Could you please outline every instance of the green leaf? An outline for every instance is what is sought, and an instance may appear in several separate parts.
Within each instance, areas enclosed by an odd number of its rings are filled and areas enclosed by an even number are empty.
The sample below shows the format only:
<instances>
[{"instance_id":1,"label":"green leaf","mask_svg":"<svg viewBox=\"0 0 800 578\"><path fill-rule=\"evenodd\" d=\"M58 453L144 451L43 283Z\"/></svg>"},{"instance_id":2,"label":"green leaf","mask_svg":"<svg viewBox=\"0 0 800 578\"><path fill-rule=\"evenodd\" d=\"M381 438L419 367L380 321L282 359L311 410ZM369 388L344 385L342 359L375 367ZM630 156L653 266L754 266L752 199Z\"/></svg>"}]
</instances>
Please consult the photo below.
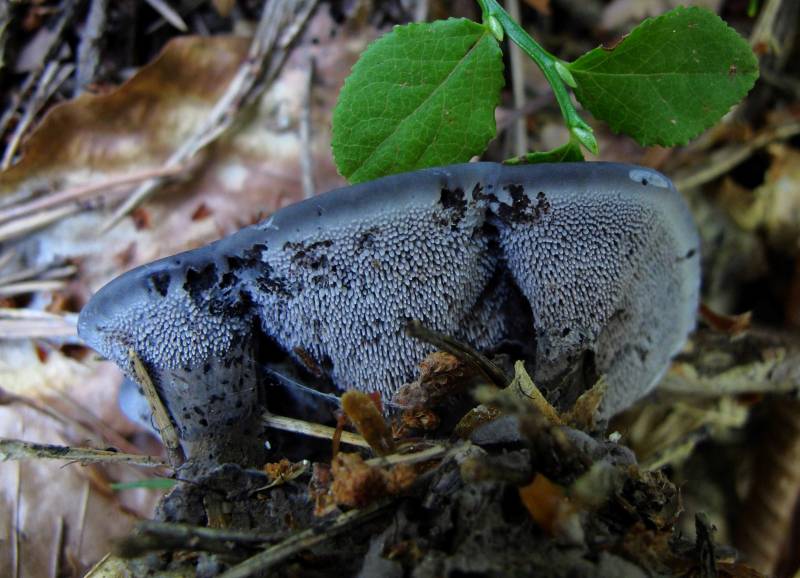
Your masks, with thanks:
<instances>
[{"instance_id":1,"label":"green leaf","mask_svg":"<svg viewBox=\"0 0 800 578\"><path fill-rule=\"evenodd\" d=\"M514 158L505 161L505 164L511 165L545 163L564 162L579 162L584 161L580 146L576 141L569 141L568 143L550 151L533 152Z\"/></svg>"},{"instance_id":2,"label":"green leaf","mask_svg":"<svg viewBox=\"0 0 800 578\"><path fill-rule=\"evenodd\" d=\"M400 26L371 45L362 55L344 85L334 111L332 147L336 164L340 173L354 184L390 174L427 167L467 161L474 155L481 154L496 132L494 113L504 81L501 50L491 31L486 27L466 19L449 20Z\"/></svg>"},{"instance_id":3,"label":"green leaf","mask_svg":"<svg viewBox=\"0 0 800 578\"><path fill-rule=\"evenodd\" d=\"M648 19L638 26L613 49L595 48L568 66L577 84L575 92L582 105L596 117L607 122L613 130L631 135L642 145L657 144L667 146L683 144L714 124L751 89L758 76L758 61L746 41L714 13L700 8L678 8L654 19Z\"/></svg>"}]
</instances>

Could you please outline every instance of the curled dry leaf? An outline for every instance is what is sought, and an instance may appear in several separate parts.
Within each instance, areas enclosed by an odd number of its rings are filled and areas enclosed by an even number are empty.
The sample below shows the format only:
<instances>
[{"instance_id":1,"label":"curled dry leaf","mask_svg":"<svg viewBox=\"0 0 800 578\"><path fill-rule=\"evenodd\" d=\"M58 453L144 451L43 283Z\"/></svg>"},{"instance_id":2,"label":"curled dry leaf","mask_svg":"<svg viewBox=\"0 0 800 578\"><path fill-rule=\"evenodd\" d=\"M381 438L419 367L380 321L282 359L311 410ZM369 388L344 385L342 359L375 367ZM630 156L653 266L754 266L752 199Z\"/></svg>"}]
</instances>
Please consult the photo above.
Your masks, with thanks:
<instances>
[{"instance_id":1,"label":"curled dry leaf","mask_svg":"<svg viewBox=\"0 0 800 578\"><path fill-rule=\"evenodd\" d=\"M416 381L401 386L394 395L392 400L393 404L405 409L420 408L434 408L446 402L449 397L464 391L465 387L471 384L477 375L474 368L467 365L460 359L449 353L441 351L436 351L425 357L420 364L420 376Z\"/></svg>"},{"instance_id":2,"label":"curled dry leaf","mask_svg":"<svg viewBox=\"0 0 800 578\"><path fill-rule=\"evenodd\" d=\"M340 505L362 508L384 497L397 495L407 490L413 483L418 476L412 464L399 464L389 468L368 465L360 455L352 453L338 453L332 464L333 482L331 486L331 493L335 502Z\"/></svg>"}]
</instances>

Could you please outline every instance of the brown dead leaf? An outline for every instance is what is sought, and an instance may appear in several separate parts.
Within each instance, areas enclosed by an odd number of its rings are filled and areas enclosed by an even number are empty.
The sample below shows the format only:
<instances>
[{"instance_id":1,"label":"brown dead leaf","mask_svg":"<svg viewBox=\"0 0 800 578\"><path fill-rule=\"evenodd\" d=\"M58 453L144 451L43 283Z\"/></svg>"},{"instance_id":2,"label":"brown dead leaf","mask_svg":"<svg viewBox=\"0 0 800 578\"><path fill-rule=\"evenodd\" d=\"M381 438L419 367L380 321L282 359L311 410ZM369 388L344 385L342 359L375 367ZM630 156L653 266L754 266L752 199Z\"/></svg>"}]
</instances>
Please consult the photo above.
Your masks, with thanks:
<instances>
[{"instance_id":1,"label":"brown dead leaf","mask_svg":"<svg viewBox=\"0 0 800 578\"><path fill-rule=\"evenodd\" d=\"M533 519L543 529L552 536L560 534L567 518L571 517L575 512L575 508L566 496L564 488L554 483L542 474L537 474L529 485L518 488L520 498Z\"/></svg>"},{"instance_id":2,"label":"brown dead leaf","mask_svg":"<svg viewBox=\"0 0 800 578\"><path fill-rule=\"evenodd\" d=\"M84 94L75 99L52 108L25 144L21 161L0 175L0 193L52 186L57 182L63 185L78 181L84 182L98 167L108 171L123 170L132 166L160 166L179 143L190 137L207 112L222 94L246 55L249 44L248 38L229 36L202 38L186 36L173 39L157 58L147 65L118 89L106 95Z\"/></svg>"},{"instance_id":3,"label":"brown dead leaf","mask_svg":"<svg viewBox=\"0 0 800 578\"><path fill-rule=\"evenodd\" d=\"M604 7L600 27L605 30L622 30L634 26L646 18L660 15L667 11L680 5L699 6L718 12L722 0L613 0Z\"/></svg>"},{"instance_id":4,"label":"brown dead leaf","mask_svg":"<svg viewBox=\"0 0 800 578\"><path fill-rule=\"evenodd\" d=\"M498 418L502 414L501 410L495 407L490 407L483 405L479 405L472 409L464 415L454 429L454 435L462 439L467 439L475 429Z\"/></svg>"},{"instance_id":5,"label":"brown dead leaf","mask_svg":"<svg viewBox=\"0 0 800 578\"><path fill-rule=\"evenodd\" d=\"M376 454L382 456L393 452L395 446L391 429L383 417L372 398L368 394L350 389L341 398L342 408L348 417Z\"/></svg>"},{"instance_id":6,"label":"brown dead leaf","mask_svg":"<svg viewBox=\"0 0 800 578\"><path fill-rule=\"evenodd\" d=\"M750 327L752 315L751 311L746 312L738 315L725 315L716 312L704 303L701 302L699 312L704 321L713 329L727 334L732 336L736 336L747 331Z\"/></svg>"},{"instance_id":7,"label":"brown dead leaf","mask_svg":"<svg viewBox=\"0 0 800 578\"><path fill-rule=\"evenodd\" d=\"M453 355L442 351L436 351L425 357L420 364L420 376L416 381L401 386L392 398L392 403L404 409L423 408L434 408L446 402L448 398L463 391L470 384L476 376L475 370Z\"/></svg>"},{"instance_id":8,"label":"brown dead leaf","mask_svg":"<svg viewBox=\"0 0 800 578\"><path fill-rule=\"evenodd\" d=\"M291 472L293 468L293 464L288 459L284 458L277 462L271 462L264 465L263 470L272 482L287 477Z\"/></svg>"},{"instance_id":9,"label":"brown dead leaf","mask_svg":"<svg viewBox=\"0 0 800 578\"><path fill-rule=\"evenodd\" d=\"M551 11L550 6L550 0L525 0L525 2L535 10L540 13L544 15L550 15Z\"/></svg>"},{"instance_id":10,"label":"brown dead leaf","mask_svg":"<svg viewBox=\"0 0 800 578\"><path fill-rule=\"evenodd\" d=\"M314 463L312 469L312 475L308 487L309 496L313 499L315 504L314 515L320 517L327 515L337 508L336 503L331 492L331 486L333 479L330 464Z\"/></svg>"},{"instance_id":11,"label":"brown dead leaf","mask_svg":"<svg viewBox=\"0 0 800 578\"><path fill-rule=\"evenodd\" d=\"M434 430L440 425L440 416L431 410L424 408L417 408L404 411L401 416L403 431L407 429L420 429L428 431Z\"/></svg>"},{"instance_id":12,"label":"brown dead leaf","mask_svg":"<svg viewBox=\"0 0 800 578\"><path fill-rule=\"evenodd\" d=\"M387 469L368 465L359 454L351 453L344 453L340 452L332 462L333 482L331 486L331 493L335 502L340 505L355 507L364 507L379 499L389 496L397 495L407 490L413 483L417 476L416 472L413 466L409 464L399 464Z\"/></svg>"}]
</instances>

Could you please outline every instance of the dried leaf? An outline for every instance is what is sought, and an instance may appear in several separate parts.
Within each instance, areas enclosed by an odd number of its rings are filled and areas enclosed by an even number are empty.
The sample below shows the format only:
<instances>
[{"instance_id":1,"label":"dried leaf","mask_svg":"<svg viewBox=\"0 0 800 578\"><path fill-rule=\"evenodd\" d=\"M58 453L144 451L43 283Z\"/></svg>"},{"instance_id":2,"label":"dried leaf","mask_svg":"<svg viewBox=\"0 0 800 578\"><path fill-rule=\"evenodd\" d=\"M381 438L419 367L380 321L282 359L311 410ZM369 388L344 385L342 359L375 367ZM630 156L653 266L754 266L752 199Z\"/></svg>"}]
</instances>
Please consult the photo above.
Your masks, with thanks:
<instances>
[{"instance_id":1,"label":"dried leaf","mask_svg":"<svg viewBox=\"0 0 800 578\"><path fill-rule=\"evenodd\" d=\"M391 429L386 422L370 396L362 392L349 390L341 398L343 410L376 454L382 456L393 452L395 446Z\"/></svg>"},{"instance_id":2,"label":"dried leaf","mask_svg":"<svg viewBox=\"0 0 800 578\"><path fill-rule=\"evenodd\" d=\"M746 312L738 315L726 315L718 313L714 311L704 303L701 303L699 312L705 322L714 330L726 333L732 336L738 335L747 331L750 327L752 315L751 311Z\"/></svg>"},{"instance_id":3,"label":"dried leaf","mask_svg":"<svg viewBox=\"0 0 800 578\"><path fill-rule=\"evenodd\" d=\"M428 431L435 430L440 424L440 417L432 410L424 408L404 410L401 416L403 431L406 429L420 429Z\"/></svg>"},{"instance_id":4,"label":"dried leaf","mask_svg":"<svg viewBox=\"0 0 800 578\"><path fill-rule=\"evenodd\" d=\"M479 405L468 412L459 422L454 429L454 434L461 439L465 439L469 438L473 431L480 426L492 421L501 415L501 411L497 408L493 407L488 407L484 405Z\"/></svg>"},{"instance_id":5,"label":"dried leaf","mask_svg":"<svg viewBox=\"0 0 800 578\"><path fill-rule=\"evenodd\" d=\"M436 351L425 357L420 364L420 376L416 381L401 386L392 398L392 403L402 408L434 408L447 401L450 397L462 392L470 384L477 375L474 368L467 365L458 358L448 352Z\"/></svg>"},{"instance_id":6,"label":"dried leaf","mask_svg":"<svg viewBox=\"0 0 800 578\"><path fill-rule=\"evenodd\" d=\"M541 474L537 474L531 483L518 489L520 497L524 505L536 523L552 536L558 535L561 531L567 518L575 514L575 509L565 494L564 489Z\"/></svg>"},{"instance_id":7,"label":"dried leaf","mask_svg":"<svg viewBox=\"0 0 800 578\"><path fill-rule=\"evenodd\" d=\"M551 11L550 6L550 0L525 0L525 2L535 10L540 13L544 15L550 15Z\"/></svg>"},{"instance_id":8,"label":"dried leaf","mask_svg":"<svg viewBox=\"0 0 800 578\"><path fill-rule=\"evenodd\" d=\"M331 486L331 494L337 504L354 507L364 507L379 499L404 492L412 485L417 476L414 467L409 464L399 464L388 469L368 465L360 455L352 453L338 453L332 464L333 482Z\"/></svg>"},{"instance_id":9,"label":"dried leaf","mask_svg":"<svg viewBox=\"0 0 800 578\"><path fill-rule=\"evenodd\" d=\"M300 472L305 471L308 462L300 462L296 464L291 462L288 459L284 458L277 462L273 462L265 464L263 469L266 474L273 483L277 481L284 482L292 479L297 476L298 469Z\"/></svg>"}]
</instances>

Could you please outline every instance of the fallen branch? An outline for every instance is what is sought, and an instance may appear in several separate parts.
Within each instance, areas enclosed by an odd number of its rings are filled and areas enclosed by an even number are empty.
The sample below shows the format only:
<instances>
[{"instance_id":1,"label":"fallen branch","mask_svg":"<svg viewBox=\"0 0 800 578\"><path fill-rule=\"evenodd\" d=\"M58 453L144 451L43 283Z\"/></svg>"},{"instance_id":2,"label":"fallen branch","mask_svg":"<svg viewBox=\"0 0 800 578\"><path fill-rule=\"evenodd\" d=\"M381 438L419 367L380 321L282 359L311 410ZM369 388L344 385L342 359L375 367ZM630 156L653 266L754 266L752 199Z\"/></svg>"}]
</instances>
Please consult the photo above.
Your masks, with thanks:
<instances>
[{"instance_id":1,"label":"fallen branch","mask_svg":"<svg viewBox=\"0 0 800 578\"><path fill-rule=\"evenodd\" d=\"M124 558L135 558L150 552L167 550L200 551L228 554L244 549L252 550L287 537L285 533L263 534L241 531L148 521L137 523L133 534L120 541L115 548L115 553Z\"/></svg>"},{"instance_id":2,"label":"fallen branch","mask_svg":"<svg viewBox=\"0 0 800 578\"><path fill-rule=\"evenodd\" d=\"M33 443L15 439L0 438L0 461L18 461L34 459L54 459L85 463L121 463L146 467L163 467L168 465L158 457L117 452L116 451Z\"/></svg>"},{"instance_id":3,"label":"fallen branch","mask_svg":"<svg viewBox=\"0 0 800 578\"><path fill-rule=\"evenodd\" d=\"M313 527L297 533L281 542L250 558L220 575L220 578L247 578L266 571L291 556L320 543L333 538L351 527L362 524L368 520L385 512L393 502L380 502L363 509L350 511L336 518L332 523L318 527Z\"/></svg>"}]
</instances>

